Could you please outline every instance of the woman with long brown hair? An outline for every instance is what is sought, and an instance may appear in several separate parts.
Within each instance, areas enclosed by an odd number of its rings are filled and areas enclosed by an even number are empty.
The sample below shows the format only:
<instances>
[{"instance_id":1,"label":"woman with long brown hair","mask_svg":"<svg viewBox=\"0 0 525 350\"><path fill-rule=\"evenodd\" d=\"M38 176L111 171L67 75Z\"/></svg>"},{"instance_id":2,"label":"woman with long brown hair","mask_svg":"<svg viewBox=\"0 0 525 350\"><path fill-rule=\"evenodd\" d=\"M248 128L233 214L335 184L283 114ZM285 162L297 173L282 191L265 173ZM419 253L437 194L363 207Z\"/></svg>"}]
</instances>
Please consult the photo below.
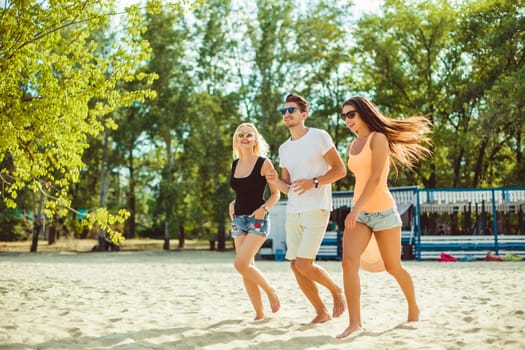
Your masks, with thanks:
<instances>
[{"instance_id":1,"label":"woman with long brown hair","mask_svg":"<svg viewBox=\"0 0 525 350\"><path fill-rule=\"evenodd\" d=\"M344 338L361 328L360 297L361 291L359 273L359 267L374 271L385 270L395 278L404 294L408 304L408 321L417 321L419 317L419 310L416 300L412 278L401 262L400 252L401 230L401 219L394 200L388 188L387 181L391 163L396 169L400 166L412 169L416 161L430 154L430 150L423 144L431 142L427 135L431 130L431 122L426 118L421 116L411 117L404 120L396 120L383 116L374 104L365 98L358 96L349 99L342 104L342 118L347 126L357 137L348 147L348 167L354 174L356 179L352 211L346 216L343 240L343 281L349 316L349 325L337 338ZM373 261L374 248L379 261Z\"/></svg>"}]
</instances>

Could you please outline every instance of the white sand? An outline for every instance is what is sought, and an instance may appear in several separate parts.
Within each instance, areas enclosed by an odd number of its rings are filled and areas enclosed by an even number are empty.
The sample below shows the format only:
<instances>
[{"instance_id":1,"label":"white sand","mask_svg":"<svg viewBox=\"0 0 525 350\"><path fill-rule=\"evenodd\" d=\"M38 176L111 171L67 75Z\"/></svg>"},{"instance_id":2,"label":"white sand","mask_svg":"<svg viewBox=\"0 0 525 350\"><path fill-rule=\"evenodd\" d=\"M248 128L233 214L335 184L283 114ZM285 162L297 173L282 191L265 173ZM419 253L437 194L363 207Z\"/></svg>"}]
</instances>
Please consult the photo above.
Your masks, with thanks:
<instances>
[{"instance_id":1,"label":"white sand","mask_svg":"<svg viewBox=\"0 0 525 350\"><path fill-rule=\"evenodd\" d=\"M307 324L314 316L312 308L301 293L287 262L257 261L259 267L278 290L282 307L278 313L263 321L252 322L253 312L243 288L240 276L232 268L233 253L197 251L145 252L96 253L0 253L0 349L332 349L525 349L525 262L467 262L447 263L410 261L406 263L413 276L422 313L420 322L407 324L405 302L397 285L388 274L360 272L363 286L362 311L365 330L341 341L334 337L347 326L348 314L321 325L314 326ZM321 261L323 265L341 285L342 275L340 261ZM322 294L331 309L331 299L323 287Z\"/></svg>"}]
</instances>

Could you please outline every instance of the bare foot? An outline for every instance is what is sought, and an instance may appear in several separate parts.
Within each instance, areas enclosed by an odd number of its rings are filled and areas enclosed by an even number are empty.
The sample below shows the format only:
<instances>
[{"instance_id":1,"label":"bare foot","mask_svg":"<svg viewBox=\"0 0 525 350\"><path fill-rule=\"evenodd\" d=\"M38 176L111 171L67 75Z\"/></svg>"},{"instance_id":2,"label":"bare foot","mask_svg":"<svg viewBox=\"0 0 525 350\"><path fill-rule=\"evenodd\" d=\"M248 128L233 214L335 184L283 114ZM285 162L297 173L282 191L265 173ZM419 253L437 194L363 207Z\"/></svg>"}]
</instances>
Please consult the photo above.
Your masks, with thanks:
<instances>
[{"instance_id":1,"label":"bare foot","mask_svg":"<svg viewBox=\"0 0 525 350\"><path fill-rule=\"evenodd\" d=\"M331 320L332 319L330 315L328 313L324 313L326 314L318 315L309 323L314 324L319 324L324 323Z\"/></svg>"},{"instance_id":2,"label":"bare foot","mask_svg":"<svg viewBox=\"0 0 525 350\"><path fill-rule=\"evenodd\" d=\"M349 327L345 329L345 331L340 334L335 337L339 339L340 339L344 338L357 331L361 329L361 326L349 326Z\"/></svg>"},{"instance_id":3,"label":"bare foot","mask_svg":"<svg viewBox=\"0 0 525 350\"><path fill-rule=\"evenodd\" d=\"M276 292L275 289L272 289L271 293L268 294L268 296L272 312L275 313L280 310L280 302Z\"/></svg>"},{"instance_id":4,"label":"bare foot","mask_svg":"<svg viewBox=\"0 0 525 350\"><path fill-rule=\"evenodd\" d=\"M254 317L254 321L256 321L263 320L265 317L264 313L260 314L257 314L255 318Z\"/></svg>"},{"instance_id":5,"label":"bare foot","mask_svg":"<svg viewBox=\"0 0 525 350\"><path fill-rule=\"evenodd\" d=\"M419 317L420 311L416 304L416 306L412 308L409 308L408 317L407 322L414 322L419 321Z\"/></svg>"},{"instance_id":6,"label":"bare foot","mask_svg":"<svg viewBox=\"0 0 525 350\"><path fill-rule=\"evenodd\" d=\"M333 296L334 300L333 313L332 317L336 318L340 316L345 312L346 308L346 304L344 294L341 292Z\"/></svg>"}]
</instances>

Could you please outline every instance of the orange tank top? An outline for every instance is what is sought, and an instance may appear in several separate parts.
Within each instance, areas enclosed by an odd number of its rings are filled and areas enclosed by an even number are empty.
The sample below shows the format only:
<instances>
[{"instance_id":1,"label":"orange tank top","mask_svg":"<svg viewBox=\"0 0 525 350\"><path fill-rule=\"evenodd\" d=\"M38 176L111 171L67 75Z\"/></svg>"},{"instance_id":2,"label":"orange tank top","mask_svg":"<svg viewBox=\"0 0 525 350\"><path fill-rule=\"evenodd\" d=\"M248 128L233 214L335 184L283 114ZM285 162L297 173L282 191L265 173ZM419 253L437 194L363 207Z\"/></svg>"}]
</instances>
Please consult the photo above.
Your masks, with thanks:
<instances>
[{"instance_id":1,"label":"orange tank top","mask_svg":"<svg viewBox=\"0 0 525 350\"><path fill-rule=\"evenodd\" d=\"M371 132L368 137L361 151L357 154L352 154L352 146L354 145L355 139L350 145L348 151L348 167L355 176L356 180L354 190L353 203L355 204L362 194L367 182L371 175L372 169L372 152L370 144L375 132ZM374 189L367 203L363 206L362 210L369 212L381 212L395 207L395 202L388 188L387 181L389 170L389 160L382 169L380 184Z\"/></svg>"}]
</instances>

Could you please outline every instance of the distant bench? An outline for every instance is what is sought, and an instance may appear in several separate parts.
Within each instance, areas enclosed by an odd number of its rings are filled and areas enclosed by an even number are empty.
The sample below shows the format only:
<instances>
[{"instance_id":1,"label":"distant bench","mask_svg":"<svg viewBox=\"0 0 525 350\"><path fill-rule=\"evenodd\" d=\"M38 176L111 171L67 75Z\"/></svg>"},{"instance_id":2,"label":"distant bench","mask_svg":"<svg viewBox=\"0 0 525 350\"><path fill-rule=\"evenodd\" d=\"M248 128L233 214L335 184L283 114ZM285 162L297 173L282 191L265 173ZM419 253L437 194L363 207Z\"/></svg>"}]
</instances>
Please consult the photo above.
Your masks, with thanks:
<instances>
[{"instance_id":1,"label":"distant bench","mask_svg":"<svg viewBox=\"0 0 525 350\"><path fill-rule=\"evenodd\" d=\"M498 235L497 246L493 235L448 235L444 236L421 236L421 241L419 245L414 247L415 253L419 247L422 259L427 259L437 257L439 252L445 252L454 253L457 255L472 255L478 257L483 257L488 251L496 252L500 255L511 252L525 257L525 236L521 235Z\"/></svg>"},{"instance_id":2,"label":"distant bench","mask_svg":"<svg viewBox=\"0 0 525 350\"><path fill-rule=\"evenodd\" d=\"M326 231L319 250L316 256L316 259L321 260L341 260L342 256L342 233L335 231Z\"/></svg>"}]
</instances>

